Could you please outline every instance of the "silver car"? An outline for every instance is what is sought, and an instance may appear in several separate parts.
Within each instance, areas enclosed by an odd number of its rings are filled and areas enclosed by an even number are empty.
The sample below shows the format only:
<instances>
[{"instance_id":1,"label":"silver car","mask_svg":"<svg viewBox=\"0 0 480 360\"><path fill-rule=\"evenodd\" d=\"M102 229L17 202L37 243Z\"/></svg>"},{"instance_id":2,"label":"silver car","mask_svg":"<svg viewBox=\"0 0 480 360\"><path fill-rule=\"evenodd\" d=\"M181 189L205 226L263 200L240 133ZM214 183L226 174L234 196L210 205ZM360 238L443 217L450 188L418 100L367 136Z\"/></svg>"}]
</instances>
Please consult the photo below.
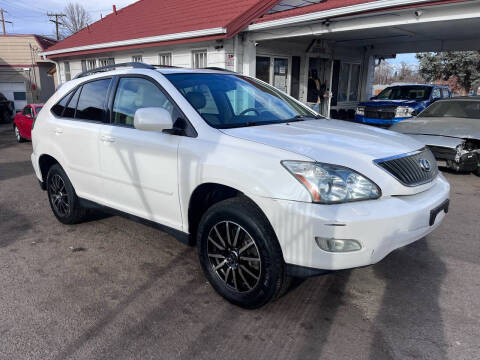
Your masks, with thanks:
<instances>
[{"instance_id":1,"label":"silver car","mask_svg":"<svg viewBox=\"0 0 480 360\"><path fill-rule=\"evenodd\" d=\"M390 130L410 135L430 148L438 161L439 166L447 167L456 171L473 172L480 176L480 97L459 97L435 102L416 117L393 125Z\"/></svg>"}]
</instances>

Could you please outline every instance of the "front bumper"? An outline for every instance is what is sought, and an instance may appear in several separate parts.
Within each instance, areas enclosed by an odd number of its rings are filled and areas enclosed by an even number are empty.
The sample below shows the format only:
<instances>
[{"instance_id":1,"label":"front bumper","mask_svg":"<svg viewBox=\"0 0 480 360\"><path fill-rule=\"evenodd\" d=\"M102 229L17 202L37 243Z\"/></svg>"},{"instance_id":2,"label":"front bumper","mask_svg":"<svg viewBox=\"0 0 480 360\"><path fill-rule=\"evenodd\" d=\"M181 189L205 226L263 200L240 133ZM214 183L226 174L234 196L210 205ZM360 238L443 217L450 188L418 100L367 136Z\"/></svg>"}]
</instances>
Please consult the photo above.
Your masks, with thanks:
<instances>
[{"instance_id":1,"label":"front bumper","mask_svg":"<svg viewBox=\"0 0 480 360\"><path fill-rule=\"evenodd\" d=\"M373 125L390 126L401 121L412 118L410 117L400 118L388 119L384 119L370 118L358 115L355 115L354 121L358 123L369 124Z\"/></svg>"},{"instance_id":2,"label":"front bumper","mask_svg":"<svg viewBox=\"0 0 480 360\"><path fill-rule=\"evenodd\" d=\"M439 226L445 215L444 211L439 212L430 226L431 211L437 208L449 198L450 186L441 173L435 180L431 188L421 193L407 196L384 197L377 200L365 201L335 205L328 205L263 198L253 198L264 210L274 229L281 246L285 262L292 265L325 270L338 270L366 266L378 262L394 250L423 238ZM324 251L315 243L315 237L338 239L352 239L361 243L363 249L347 253L333 253Z\"/></svg>"}]
</instances>

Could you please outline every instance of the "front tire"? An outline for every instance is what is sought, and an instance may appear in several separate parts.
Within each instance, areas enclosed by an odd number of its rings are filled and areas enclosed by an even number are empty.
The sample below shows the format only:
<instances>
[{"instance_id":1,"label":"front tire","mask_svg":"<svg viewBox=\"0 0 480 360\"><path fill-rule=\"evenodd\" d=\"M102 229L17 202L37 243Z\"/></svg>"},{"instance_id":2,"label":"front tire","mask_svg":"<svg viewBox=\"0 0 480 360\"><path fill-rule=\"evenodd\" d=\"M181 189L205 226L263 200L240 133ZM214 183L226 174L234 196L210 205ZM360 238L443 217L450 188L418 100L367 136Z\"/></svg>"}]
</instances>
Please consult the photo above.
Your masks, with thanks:
<instances>
[{"instance_id":1,"label":"front tire","mask_svg":"<svg viewBox=\"0 0 480 360\"><path fill-rule=\"evenodd\" d=\"M73 224L81 222L86 217L86 209L82 207L73 187L68 177L63 169L59 164L55 164L49 169L47 177L47 192L51 208L56 218L63 224Z\"/></svg>"},{"instance_id":2,"label":"front tire","mask_svg":"<svg viewBox=\"0 0 480 360\"><path fill-rule=\"evenodd\" d=\"M21 135L19 130L17 126L18 125L14 125L14 129L16 140L19 143L26 141L25 140Z\"/></svg>"},{"instance_id":3,"label":"front tire","mask_svg":"<svg viewBox=\"0 0 480 360\"><path fill-rule=\"evenodd\" d=\"M274 232L264 214L248 199L241 197L223 200L209 208L202 218L198 227L197 244L201 266L207 278L215 290L228 301L244 308L252 309L260 307L281 295L289 283L281 249Z\"/></svg>"}]
</instances>

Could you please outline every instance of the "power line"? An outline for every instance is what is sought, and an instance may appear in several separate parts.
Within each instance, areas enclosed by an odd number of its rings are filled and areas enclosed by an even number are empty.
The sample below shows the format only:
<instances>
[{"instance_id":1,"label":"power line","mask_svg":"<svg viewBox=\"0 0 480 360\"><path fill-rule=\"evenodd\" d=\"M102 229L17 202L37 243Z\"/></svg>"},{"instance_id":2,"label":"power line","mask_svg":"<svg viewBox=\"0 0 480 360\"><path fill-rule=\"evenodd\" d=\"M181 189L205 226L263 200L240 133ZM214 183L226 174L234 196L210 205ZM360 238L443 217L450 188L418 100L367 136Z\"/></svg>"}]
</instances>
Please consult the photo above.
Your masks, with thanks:
<instances>
[{"instance_id":1,"label":"power line","mask_svg":"<svg viewBox=\"0 0 480 360\"><path fill-rule=\"evenodd\" d=\"M2 8L0 8L0 20L2 23L3 35L6 35L5 23L8 23L13 24L13 22L5 20L4 16L4 12L8 12Z\"/></svg>"},{"instance_id":2,"label":"power line","mask_svg":"<svg viewBox=\"0 0 480 360\"><path fill-rule=\"evenodd\" d=\"M63 25L63 23L59 21L59 17L61 20L61 18L66 16L66 14L58 13L47 13L47 16L51 17L55 17L55 20L49 19L49 21L55 23L56 27L56 40L59 40L59 25Z\"/></svg>"}]
</instances>

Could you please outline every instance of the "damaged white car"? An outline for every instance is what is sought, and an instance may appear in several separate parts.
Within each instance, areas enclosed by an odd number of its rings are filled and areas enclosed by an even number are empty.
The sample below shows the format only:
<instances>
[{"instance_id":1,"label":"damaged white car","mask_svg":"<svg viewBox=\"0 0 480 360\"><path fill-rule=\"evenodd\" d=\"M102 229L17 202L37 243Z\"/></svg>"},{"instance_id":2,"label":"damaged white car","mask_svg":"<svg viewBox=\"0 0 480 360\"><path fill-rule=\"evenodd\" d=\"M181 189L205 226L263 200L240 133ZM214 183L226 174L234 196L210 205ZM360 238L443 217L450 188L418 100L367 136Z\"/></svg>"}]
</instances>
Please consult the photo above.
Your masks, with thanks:
<instances>
[{"instance_id":1,"label":"damaged white car","mask_svg":"<svg viewBox=\"0 0 480 360\"><path fill-rule=\"evenodd\" d=\"M429 147L436 158L439 166L447 167L460 172L474 172L480 176L480 97L463 97L437 101L426 109L415 118L403 121L392 126L390 130L408 134Z\"/></svg>"}]
</instances>

